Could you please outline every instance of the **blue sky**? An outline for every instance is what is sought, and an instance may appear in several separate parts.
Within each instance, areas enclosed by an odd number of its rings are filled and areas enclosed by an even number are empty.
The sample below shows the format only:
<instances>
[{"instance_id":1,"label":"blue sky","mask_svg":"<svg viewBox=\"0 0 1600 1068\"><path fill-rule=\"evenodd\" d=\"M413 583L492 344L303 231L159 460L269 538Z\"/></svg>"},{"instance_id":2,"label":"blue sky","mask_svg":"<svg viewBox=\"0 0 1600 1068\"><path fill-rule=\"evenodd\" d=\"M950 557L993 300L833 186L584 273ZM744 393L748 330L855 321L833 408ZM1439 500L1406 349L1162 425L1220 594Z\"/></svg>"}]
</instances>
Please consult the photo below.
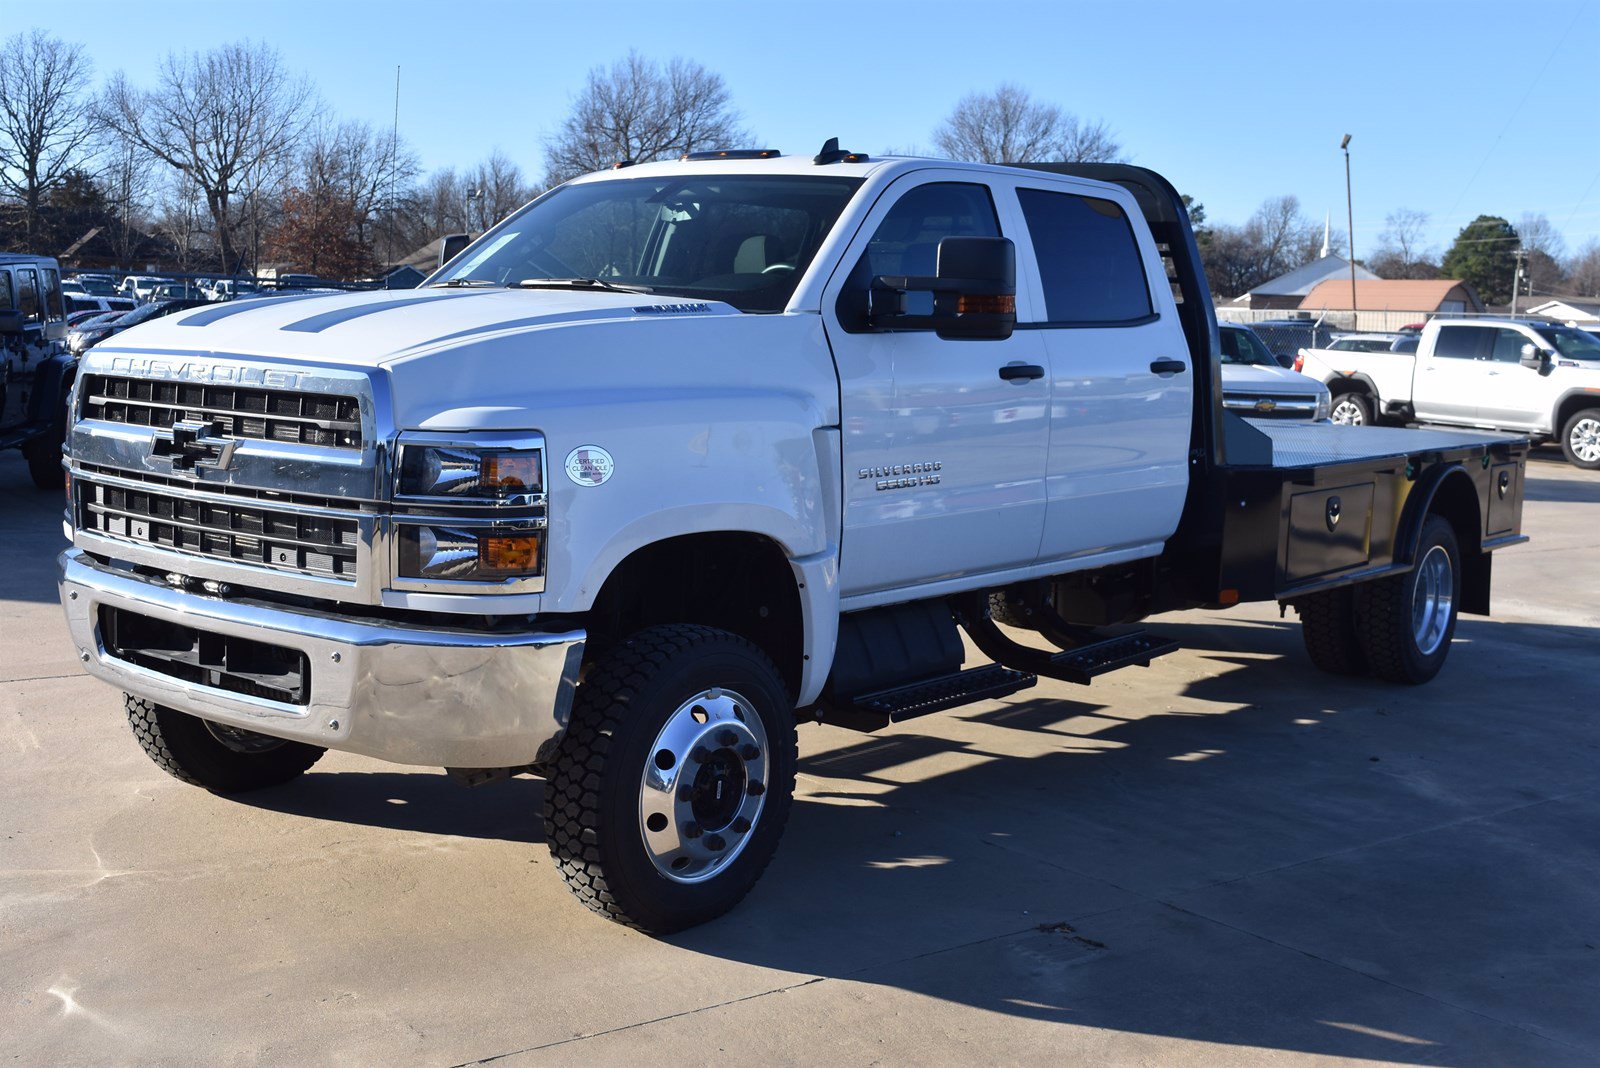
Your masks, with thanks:
<instances>
[{"instance_id":1,"label":"blue sky","mask_svg":"<svg viewBox=\"0 0 1600 1068\"><path fill-rule=\"evenodd\" d=\"M1158 169L1205 204L1213 220L1242 221L1266 197L1293 192L1310 216L1344 218L1344 174L1338 139L1352 132L1357 254L1370 250L1389 210L1406 207L1431 213L1430 241L1441 248L1474 215L1544 212L1573 249L1600 234L1600 137L1593 132L1600 50L1600 0L1520 4L1391 0L1386 3L1053 3L1030 0L859 0L580 2L280 0L145 6L87 0L0 0L0 27L39 26L86 45L102 76L118 68L147 83L161 55L246 38L268 42L313 79L336 113L385 125L392 120L395 68L401 66L400 128L427 168L474 163L497 146L533 174L542 173L541 140L555 129L586 72L635 48L652 57L684 56L722 73L745 120L764 146L811 153L830 135L859 150L931 145L931 132L962 95L1010 81L1079 115L1109 122L1133 161Z\"/></svg>"}]
</instances>

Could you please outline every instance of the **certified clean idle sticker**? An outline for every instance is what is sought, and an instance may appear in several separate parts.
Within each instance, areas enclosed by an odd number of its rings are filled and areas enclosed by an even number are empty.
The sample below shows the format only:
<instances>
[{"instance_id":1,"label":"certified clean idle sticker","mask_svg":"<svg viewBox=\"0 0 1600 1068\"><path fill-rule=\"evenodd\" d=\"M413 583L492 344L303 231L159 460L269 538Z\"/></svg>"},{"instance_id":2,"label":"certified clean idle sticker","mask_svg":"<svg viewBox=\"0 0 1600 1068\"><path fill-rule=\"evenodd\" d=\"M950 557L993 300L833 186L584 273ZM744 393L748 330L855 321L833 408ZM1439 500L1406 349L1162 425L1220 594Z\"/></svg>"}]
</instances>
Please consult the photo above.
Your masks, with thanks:
<instances>
[{"instance_id":1,"label":"certified clean idle sticker","mask_svg":"<svg viewBox=\"0 0 1600 1068\"><path fill-rule=\"evenodd\" d=\"M579 486L599 486L610 478L614 470L614 462L612 456L604 449L595 445L582 445L572 450L565 459L565 469L569 479Z\"/></svg>"}]
</instances>

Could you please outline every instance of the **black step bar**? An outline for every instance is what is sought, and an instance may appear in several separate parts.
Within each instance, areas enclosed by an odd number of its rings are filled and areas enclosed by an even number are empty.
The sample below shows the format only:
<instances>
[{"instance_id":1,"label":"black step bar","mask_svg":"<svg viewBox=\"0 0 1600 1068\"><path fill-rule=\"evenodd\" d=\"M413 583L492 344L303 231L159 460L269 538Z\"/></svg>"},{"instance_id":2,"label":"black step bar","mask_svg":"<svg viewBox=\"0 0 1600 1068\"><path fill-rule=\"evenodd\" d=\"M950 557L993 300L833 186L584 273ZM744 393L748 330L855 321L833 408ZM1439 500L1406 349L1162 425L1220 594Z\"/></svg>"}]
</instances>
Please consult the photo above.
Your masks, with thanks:
<instances>
[{"instance_id":1,"label":"black step bar","mask_svg":"<svg viewBox=\"0 0 1600 1068\"><path fill-rule=\"evenodd\" d=\"M1038 679L1035 675L1010 669L997 664L990 664L857 697L848 706L829 708L824 722L854 730L871 731L910 719L962 705L1004 696L1035 685Z\"/></svg>"},{"instance_id":2,"label":"black step bar","mask_svg":"<svg viewBox=\"0 0 1600 1068\"><path fill-rule=\"evenodd\" d=\"M1153 659L1178 650L1179 643L1141 630L1109 636L1085 629L1071 627L1049 612L1041 631L1053 642L1064 647L1059 653L1023 646L1003 633L990 616L988 594L979 592L950 599L957 620L980 651L1000 665L1025 673L1086 685L1095 677L1129 666L1147 667Z\"/></svg>"}]
</instances>

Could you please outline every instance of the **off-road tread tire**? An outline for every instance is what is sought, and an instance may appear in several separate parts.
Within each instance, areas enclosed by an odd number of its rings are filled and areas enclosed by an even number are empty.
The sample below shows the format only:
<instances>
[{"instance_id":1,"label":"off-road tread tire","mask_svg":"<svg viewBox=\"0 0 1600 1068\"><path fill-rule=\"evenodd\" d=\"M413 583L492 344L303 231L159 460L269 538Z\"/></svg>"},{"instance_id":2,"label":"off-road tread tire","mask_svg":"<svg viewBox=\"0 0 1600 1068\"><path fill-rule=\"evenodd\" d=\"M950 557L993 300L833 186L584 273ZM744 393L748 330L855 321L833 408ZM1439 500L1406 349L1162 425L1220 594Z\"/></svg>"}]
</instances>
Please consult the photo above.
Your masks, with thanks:
<instances>
[{"instance_id":1,"label":"off-road tread tire","mask_svg":"<svg viewBox=\"0 0 1600 1068\"><path fill-rule=\"evenodd\" d=\"M1005 591L998 590L990 592L988 600L990 615L994 622L1007 626L1025 630L1036 629L1036 625L1016 609L1007 598Z\"/></svg>"},{"instance_id":2,"label":"off-road tread tire","mask_svg":"<svg viewBox=\"0 0 1600 1068\"><path fill-rule=\"evenodd\" d=\"M1360 583L1354 589L1357 632L1372 675L1386 681L1410 685L1420 685L1433 679L1442 667L1453 641L1456 619L1452 618L1442 643L1432 656L1424 657L1416 648L1411 619L1412 585L1417 573L1413 572ZM1416 555L1419 564L1432 546L1442 543L1450 555L1454 584L1453 612L1459 613L1462 562L1458 540L1450 522L1439 515L1430 515L1425 521Z\"/></svg>"},{"instance_id":3,"label":"off-road tread tire","mask_svg":"<svg viewBox=\"0 0 1600 1068\"><path fill-rule=\"evenodd\" d=\"M1586 418L1600 420L1600 408L1589 408L1573 413L1565 422L1561 430L1561 445L1564 456L1569 463L1582 470L1600 470L1600 461L1585 461L1579 458L1572 449L1570 444L1572 429L1577 422Z\"/></svg>"},{"instance_id":4,"label":"off-road tread tire","mask_svg":"<svg viewBox=\"0 0 1600 1068\"><path fill-rule=\"evenodd\" d=\"M780 692L784 692L779 672L758 646L729 632L697 624L654 625L633 635L587 669L576 694L569 722L547 776L542 807L545 836L555 866L573 894L591 911L647 934L667 934L713 919L714 915L650 915L637 904L624 901L621 884L608 871L602 848L605 834L638 834L632 821L621 827L605 826L602 791L607 761L640 692L658 675L679 659L702 656L708 649L738 649L765 667ZM787 730L767 731L772 770L759 827L774 827L780 837L792 806L798 735L791 725ZM764 871L777 845L776 836L745 886L717 915L738 904ZM637 773L624 769L619 788L637 790ZM739 861L752 855L748 846Z\"/></svg>"},{"instance_id":5,"label":"off-road tread tire","mask_svg":"<svg viewBox=\"0 0 1600 1068\"><path fill-rule=\"evenodd\" d=\"M155 764L174 778L219 794L238 793L283 784L306 772L327 750L294 740L262 753L248 754L231 750L211 735L200 718L124 693L125 710L136 741Z\"/></svg>"},{"instance_id":6,"label":"off-road tread tire","mask_svg":"<svg viewBox=\"0 0 1600 1068\"><path fill-rule=\"evenodd\" d=\"M1330 674L1346 676L1362 676L1368 674L1369 666L1359 638L1352 588L1346 587L1317 593L1299 599L1296 604L1301 623L1304 645L1311 661L1319 669Z\"/></svg>"}]
</instances>

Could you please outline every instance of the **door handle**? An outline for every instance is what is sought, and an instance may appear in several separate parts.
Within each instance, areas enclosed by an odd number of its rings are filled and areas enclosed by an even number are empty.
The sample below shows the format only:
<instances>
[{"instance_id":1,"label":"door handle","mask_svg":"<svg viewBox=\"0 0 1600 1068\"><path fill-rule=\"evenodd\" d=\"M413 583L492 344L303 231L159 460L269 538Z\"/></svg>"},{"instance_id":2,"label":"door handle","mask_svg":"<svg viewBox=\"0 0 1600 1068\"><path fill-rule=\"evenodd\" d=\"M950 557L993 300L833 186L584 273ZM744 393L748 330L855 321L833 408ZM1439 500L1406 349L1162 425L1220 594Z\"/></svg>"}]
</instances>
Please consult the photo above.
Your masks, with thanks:
<instances>
[{"instance_id":1,"label":"door handle","mask_svg":"<svg viewBox=\"0 0 1600 1068\"><path fill-rule=\"evenodd\" d=\"M1151 372L1160 375L1183 373L1187 369L1184 361L1168 358L1162 358L1151 362L1150 367Z\"/></svg>"},{"instance_id":2,"label":"door handle","mask_svg":"<svg viewBox=\"0 0 1600 1068\"><path fill-rule=\"evenodd\" d=\"M999 368L999 378L1008 381L1025 381L1034 380L1044 377L1045 371L1041 365L1032 364L1012 363Z\"/></svg>"}]
</instances>

